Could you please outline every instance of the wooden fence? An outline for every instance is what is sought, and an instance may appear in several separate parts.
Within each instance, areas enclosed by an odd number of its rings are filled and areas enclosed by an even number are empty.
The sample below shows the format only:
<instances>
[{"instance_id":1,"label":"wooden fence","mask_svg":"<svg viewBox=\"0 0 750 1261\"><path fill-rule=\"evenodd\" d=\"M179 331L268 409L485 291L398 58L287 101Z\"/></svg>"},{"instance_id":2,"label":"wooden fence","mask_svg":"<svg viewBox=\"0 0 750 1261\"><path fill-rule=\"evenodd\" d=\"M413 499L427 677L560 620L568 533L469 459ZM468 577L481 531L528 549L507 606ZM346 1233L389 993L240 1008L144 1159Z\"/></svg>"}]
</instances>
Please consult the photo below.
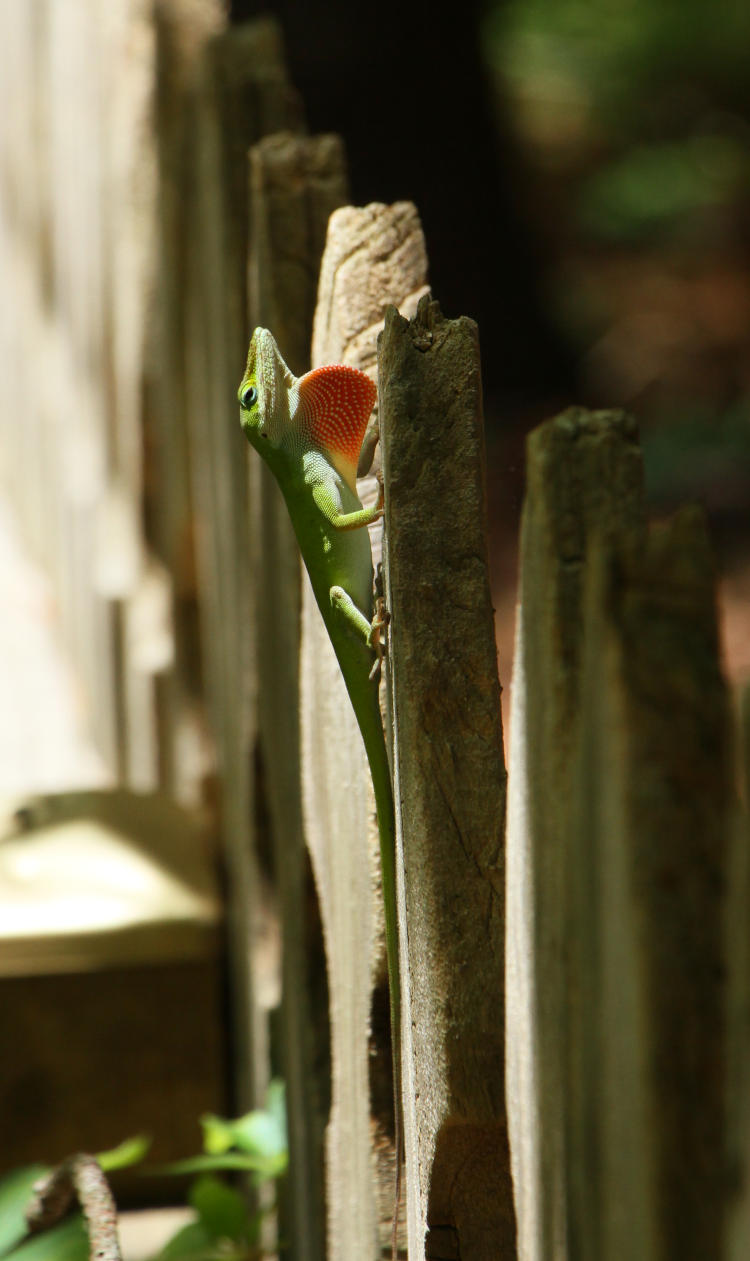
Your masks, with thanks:
<instances>
[{"instance_id":1,"label":"wooden fence","mask_svg":"<svg viewBox=\"0 0 750 1261\"><path fill-rule=\"evenodd\" d=\"M275 487L240 437L236 391L252 326L271 326L293 370L343 360L378 375L380 448L386 491L384 583L392 624L383 698L396 787L403 1002L406 1170L401 1239L409 1257L554 1261L739 1261L750 1254L748 830L736 798L730 699L719 668L712 564L701 516L689 511L652 530L645 521L636 426L626 415L569 410L530 435L513 690L508 806L487 557L479 341L472 321L446 319L426 291L426 250L413 205L347 207L346 163L337 137L307 137L273 24L226 28L218 0L31 1L0 13L2 473L31 545L53 575L69 648L83 679L99 745L115 781L162 790L195 809L217 802L228 891L239 1107L261 1098L272 1067L287 1079L291 1163L281 1211L289 1255L301 1261L367 1261L389 1250L394 1151L377 843L364 752ZM262 963L269 919L282 925L282 998L276 1039L268 1018L275 999ZM374 494L374 477L363 468L362 499Z\"/></svg>"}]
</instances>

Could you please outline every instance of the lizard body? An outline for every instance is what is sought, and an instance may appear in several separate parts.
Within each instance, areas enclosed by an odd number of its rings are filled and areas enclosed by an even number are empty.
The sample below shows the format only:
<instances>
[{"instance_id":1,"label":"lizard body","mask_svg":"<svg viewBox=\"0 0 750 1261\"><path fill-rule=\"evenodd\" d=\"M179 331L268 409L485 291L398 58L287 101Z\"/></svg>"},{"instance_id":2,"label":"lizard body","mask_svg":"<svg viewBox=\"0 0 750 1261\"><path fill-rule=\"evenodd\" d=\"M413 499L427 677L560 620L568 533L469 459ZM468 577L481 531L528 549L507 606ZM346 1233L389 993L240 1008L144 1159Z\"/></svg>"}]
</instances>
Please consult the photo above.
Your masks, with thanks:
<instances>
[{"instance_id":1,"label":"lizard body","mask_svg":"<svg viewBox=\"0 0 750 1261\"><path fill-rule=\"evenodd\" d=\"M285 363L270 331L258 327L252 335L245 372L239 390L242 427L248 439L269 465L283 494L303 559L359 725L373 781L380 845L393 1062L396 1129L397 1211L401 1150L400 994L395 873L395 835L392 787L373 666L379 646L378 619L373 617L373 568L367 525L382 515L382 497L372 509L361 506L356 487L356 468L365 428L376 396L376 385L361 371L341 365L319 368L296 379Z\"/></svg>"}]
</instances>

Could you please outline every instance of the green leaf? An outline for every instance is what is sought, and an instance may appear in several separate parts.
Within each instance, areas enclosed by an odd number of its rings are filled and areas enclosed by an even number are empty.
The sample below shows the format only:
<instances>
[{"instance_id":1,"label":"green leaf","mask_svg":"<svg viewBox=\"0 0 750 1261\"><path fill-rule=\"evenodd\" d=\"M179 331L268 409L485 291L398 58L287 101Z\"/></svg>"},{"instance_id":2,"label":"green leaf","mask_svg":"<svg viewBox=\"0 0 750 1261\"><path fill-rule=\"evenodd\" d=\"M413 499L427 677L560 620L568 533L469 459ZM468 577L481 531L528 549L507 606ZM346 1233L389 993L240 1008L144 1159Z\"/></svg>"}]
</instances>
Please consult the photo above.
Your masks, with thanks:
<instances>
[{"instance_id":1,"label":"green leaf","mask_svg":"<svg viewBox=\"0 0 750 1261\"><path fill-rule=\"evenodd\" d=\"M159 1253L155 1261L197 1261L210 1255L214 1250L214 1241L204 1225L197 1221L183 1226L167 1243Z\"/></svg>"},{"instance_id":2,"label":"green leaf","mask_svg":"<svg viewBox=\"0 0 750 1261\"><path fill-rule=\"evenodd\" d=\"M286 1135L274 1116L264 1111L254 1111L236 1121L233 1126L234 1145L242 1152L266 1159L273 1159L286 1152Z\"/></svg>"},{"instance_id":3,"label":"green leaf","mask_svg":"<svg viewBox=\"0 0 750 1261\"><path fill-rule=\"evenodd\" d=\"M206 1114L199 1119L203 1130L203 1144L205 1152L212 1155L221 1154L229 1150L234 1146L233 1123L225 1120L213 1114Z\"/></svg>"},{"instance_id":4,"label":"green leaf","mask_svg":"<svg viewBox=\"0 0 750 1261\"><path fill-rule=\"evenodd\" d=\"M89 1261L90 1249L88 1236L83 1219L80 1215L76 1215L52 1229L29 1238L17 1248L6 1254L4 1261Z\"/></svg>"},{"instance_id":5,"label":"green leaf","mask_svg":"<svg viewBox=\"0 0 750 1261\"><path fill-rule=\"evenodd\" d=\"M197 1213L200 1222L215 1240L230 1239L238 1242L249 1238L251 1227L248 1211L242 1194L211 1174L204 1174L191 1187L188 1198L190 1203Z\"/></svg>"},{"instance_id":6,"label":"green leaf","mask_svg":"<svg viewBox=\"0 0 750 1261\"><path fill-rule=\"evenodd\" d=\"M204 1146L207 1153L213 1155L225 1152L232 1146L247 1154L255 1156L270 1170L282 1170L286 1167L287 1149L287 1136L284 1083L276 1078L269 1086L266 1110L254 1110L234 1121L230 1121L208 1114L201 1119L204 1132Z\"/></svg>"},{"instance_id":7,"label":"green leaf","mask_svg":"<svg viewBox=\"0 0 750 1261\"><path fill-rule=\"evenodd\" d=\"M286 1153L274 1163L263 1157L234 1152L229 1152L222 1154L212 1155L204 1154L163 1165L148 1172L163 1175L177 1175L217 1171L237 1171L259 1173L264 1177L276 1177L285 1171L287 1163Z\"/></svg>"},{"instance_id":8,"label":"green leaf","mask_svg":"<svg viewBox=\"0 0 750 1261\"><path fill-rule=\"evenodd\" d=\"M4 1257L8 1251L16 1246L28 1233L24 1213L31 1196L34 1184L48 1171L42 1164L23 1167L13 1171L0 1180L0 1257Z\"/></svg>"},{"instance_id":9,"label":"green leaf","mask_svg":"<svg viewBox=\"0 0 750 1261\"><path fill-rule=\"evenodd\" d=\"M151 1144L151 1136L143 1135L137 1135L125 1140L116 1147L105 1152L99 1153L96 1158L104 1172L110 1172L134 1165L142 1161Z\"/></svg>"}]
</instances>

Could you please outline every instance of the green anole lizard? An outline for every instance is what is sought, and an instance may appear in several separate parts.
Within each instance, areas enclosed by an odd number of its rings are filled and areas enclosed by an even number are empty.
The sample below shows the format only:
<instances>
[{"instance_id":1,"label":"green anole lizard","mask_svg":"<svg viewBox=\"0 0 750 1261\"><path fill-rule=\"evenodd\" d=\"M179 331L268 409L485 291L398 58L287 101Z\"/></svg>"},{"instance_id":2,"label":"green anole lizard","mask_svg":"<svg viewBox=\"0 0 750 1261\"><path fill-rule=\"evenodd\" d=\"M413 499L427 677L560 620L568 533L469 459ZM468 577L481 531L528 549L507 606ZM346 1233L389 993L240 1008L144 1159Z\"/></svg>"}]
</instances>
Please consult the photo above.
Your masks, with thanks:
<instances>
[{"instance_id":1,"label":"green anole lizard","mask_svg":"<svg viewBox=\"0 0 750 1261\"><path fill-rule=\"evenodd\" d=\"M282 491L311 584L339 664L364 742L373 783L380 844L394 1080L396 1187L392 1248L394 1257L402 1140L400 1049L400 993L395 865L395 834L392 786L378 699L377 665L382 652L379 639L382 619L373 613L373 566L367 525L382 515L382 492L375 507L363 508L356 489L356 468L367 422L375 400L376 386L364 372L342 365L320 367L297 379L288 369L269 330L256 328L250 343L246 368L238 393L242 427L249 441L267 462Z\"/></svg>"}]
</instances>

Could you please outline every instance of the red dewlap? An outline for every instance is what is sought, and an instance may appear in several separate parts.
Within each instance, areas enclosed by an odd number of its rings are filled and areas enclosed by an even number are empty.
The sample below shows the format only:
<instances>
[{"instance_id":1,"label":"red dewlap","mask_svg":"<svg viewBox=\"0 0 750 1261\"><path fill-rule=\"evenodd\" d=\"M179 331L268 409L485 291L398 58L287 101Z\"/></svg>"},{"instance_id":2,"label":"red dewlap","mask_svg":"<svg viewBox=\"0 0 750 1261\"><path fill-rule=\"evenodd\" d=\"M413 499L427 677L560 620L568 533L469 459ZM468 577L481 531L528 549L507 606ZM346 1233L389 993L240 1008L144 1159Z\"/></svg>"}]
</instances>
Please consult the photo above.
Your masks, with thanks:
<instances>
[{"instance_id":1,"label":"red dewlap","mask_svg":"<svg viewBox=\"0 0 750 1261\"><path fill-rule=\"evenodd\" d=\"M366 374L357 369L342 365L331 365L314 369L299 380L301 417L305 431L316 445L325 450L336 452L353 465L357 463L366 427L377 393L376 386Z\"/></svg>"}]
</instances>

